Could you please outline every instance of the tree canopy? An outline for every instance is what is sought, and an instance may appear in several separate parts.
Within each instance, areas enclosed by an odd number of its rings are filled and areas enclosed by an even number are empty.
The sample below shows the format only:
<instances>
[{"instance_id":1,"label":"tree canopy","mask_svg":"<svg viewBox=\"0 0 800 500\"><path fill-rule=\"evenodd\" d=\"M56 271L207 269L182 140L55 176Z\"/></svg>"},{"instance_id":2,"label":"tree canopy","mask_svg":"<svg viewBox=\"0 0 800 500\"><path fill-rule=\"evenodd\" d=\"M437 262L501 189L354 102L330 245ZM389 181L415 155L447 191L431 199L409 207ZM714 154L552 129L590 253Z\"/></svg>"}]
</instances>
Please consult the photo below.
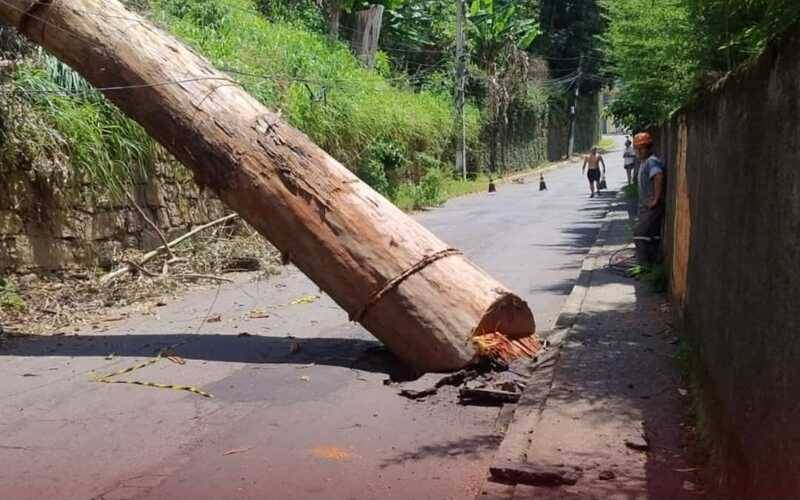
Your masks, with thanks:
<instances>
[{"instance_id":1,"label":"tree canopy","mask_svg":"<svg viewBox=\"0 0 800 500\"><path fill-rule=\"evenodd\" d=\"M606 51L607 71L615 77L618 85L618 94L609 111L619 124L634 130L643 129L661 122L690 99L694 91L716 80L745 61L759 54L770 40L780 35L800 19L800 2L794 0L636 0L599 0L608 21L608 28L603 38Z\"/></svg>"}]
</instances>

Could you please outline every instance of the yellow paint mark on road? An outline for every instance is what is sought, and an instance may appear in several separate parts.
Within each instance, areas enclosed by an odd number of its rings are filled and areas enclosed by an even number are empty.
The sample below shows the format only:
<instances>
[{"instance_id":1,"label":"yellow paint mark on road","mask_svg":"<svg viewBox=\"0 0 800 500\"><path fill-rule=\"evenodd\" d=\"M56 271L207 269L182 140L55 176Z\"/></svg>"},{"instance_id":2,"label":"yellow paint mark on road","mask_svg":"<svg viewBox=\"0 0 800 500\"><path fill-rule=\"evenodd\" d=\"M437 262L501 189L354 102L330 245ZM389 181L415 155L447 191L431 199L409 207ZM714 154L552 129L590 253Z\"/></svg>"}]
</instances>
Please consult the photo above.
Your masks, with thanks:
<instances>
[{"instance_id":1,"label":"yellow paint mark on road","mask_svg":"<svg viewBox=\"0 0 800 500\"><path fill-rule=\"evenodd\" d=\"M321 446L313 449L312 453L315 457L327 460L340 462L344 461L348 461L353 458L353 454L345 450L335 446Z\"/></svg>"}]
</instances>

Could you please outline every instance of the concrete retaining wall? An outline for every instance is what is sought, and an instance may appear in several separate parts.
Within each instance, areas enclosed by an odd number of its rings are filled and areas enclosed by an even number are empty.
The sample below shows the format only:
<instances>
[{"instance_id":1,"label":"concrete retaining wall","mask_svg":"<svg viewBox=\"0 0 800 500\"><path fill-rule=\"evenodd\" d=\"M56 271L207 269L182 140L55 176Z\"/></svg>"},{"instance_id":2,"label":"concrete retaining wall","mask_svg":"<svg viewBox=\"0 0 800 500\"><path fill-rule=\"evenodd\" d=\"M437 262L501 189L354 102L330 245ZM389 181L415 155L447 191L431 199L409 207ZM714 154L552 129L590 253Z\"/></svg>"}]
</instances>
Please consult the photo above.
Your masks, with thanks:
<instances>
[{"instance_id":1,"label":"concrete retaining wall","mask_svg":"<svg viewBox=\"0 0 800 500\"><path fill-rule=\"evenodd\" d=\"M671 293L680 322L697 346L705 369L705 394L723 470L722 482L739 498L800 497L800 296L800 28L766 51L755 63L735 73L657 132L658 148L670 166L666 248L672 276Z\"/></svg>"}]
</instances>

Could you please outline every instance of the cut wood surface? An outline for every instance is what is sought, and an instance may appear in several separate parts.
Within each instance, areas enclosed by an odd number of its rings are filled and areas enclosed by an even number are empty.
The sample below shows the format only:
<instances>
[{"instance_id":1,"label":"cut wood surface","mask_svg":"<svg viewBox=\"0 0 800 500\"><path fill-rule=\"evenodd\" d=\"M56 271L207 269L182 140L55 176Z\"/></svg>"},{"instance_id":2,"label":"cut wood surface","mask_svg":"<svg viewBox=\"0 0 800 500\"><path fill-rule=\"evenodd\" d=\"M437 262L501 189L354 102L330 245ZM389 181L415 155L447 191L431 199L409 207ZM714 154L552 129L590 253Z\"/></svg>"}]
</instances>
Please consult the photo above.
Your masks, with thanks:
<instances>
[{"instance_id":1,"label":"cut wood surface","mask_svg":"<svg viewBox=\"0 0 800 500\"><path fill-rule=\"evenodd\" d=\"M456 370L474 361L478 355L472 336L498 331L513 339L530 336L535 330L533 316L526 303L381 196L305 136L244 91L236 82L170 35L124 7L116 0L1 0L0 21L13 26L79 72L193 172L197 183L214 191L219 198L267 238L327 294L400 357L423 371Z\"/></svg>"}]
</instances>

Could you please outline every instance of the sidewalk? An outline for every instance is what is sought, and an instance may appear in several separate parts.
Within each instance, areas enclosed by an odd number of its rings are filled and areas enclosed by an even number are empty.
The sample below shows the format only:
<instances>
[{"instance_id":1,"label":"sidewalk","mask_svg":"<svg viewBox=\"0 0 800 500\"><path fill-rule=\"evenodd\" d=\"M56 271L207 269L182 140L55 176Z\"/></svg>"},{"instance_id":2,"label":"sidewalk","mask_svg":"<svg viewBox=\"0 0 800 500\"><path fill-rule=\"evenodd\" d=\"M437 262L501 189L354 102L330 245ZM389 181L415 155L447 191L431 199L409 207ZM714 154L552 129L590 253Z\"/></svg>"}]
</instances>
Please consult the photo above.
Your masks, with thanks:
<instances>
[{"instance_id":1,"label":"sidewalk","mask_svg":"<svg viewBox=\"0 0 800 500\"><path fill-rule=\"evenodd\" d=\"M687 439L682 427L688 404L675 361L676 348L674 338L667 327L668 316L665 297L650 292L647 285L606 270L610 256L629 242L628 215L622 212L611 212L597 242L585 261L582 273L559 320L562 329L553 334L550 341L558 346L551 353L552 358L535 373L515 412L512 422L491 468L491 476L478 498L518 499L537 498L698 498L694 469L687 464L685 443Z\"/></svg>"}]
</instances>

